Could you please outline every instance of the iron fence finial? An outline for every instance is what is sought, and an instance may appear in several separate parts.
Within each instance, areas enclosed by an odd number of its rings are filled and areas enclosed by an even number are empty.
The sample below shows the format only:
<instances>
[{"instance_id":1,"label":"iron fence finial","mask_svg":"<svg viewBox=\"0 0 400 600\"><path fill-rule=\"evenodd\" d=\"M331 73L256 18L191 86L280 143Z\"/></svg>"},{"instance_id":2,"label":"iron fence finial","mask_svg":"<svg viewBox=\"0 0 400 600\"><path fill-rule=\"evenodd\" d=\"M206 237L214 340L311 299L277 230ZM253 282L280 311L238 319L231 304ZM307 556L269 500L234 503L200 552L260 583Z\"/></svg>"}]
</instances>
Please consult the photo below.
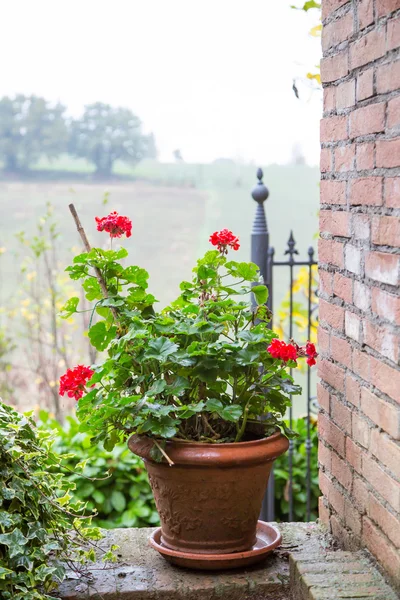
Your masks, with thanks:
<instances>
[{"instance_id":1,"label":"iron fence finial","mask_svg":"<svg viewBox=\"0 0 400 600\"><path fill-rule=\"evenodd\" d=\"M269 191L263 182L263 172L261 168L258 168L256 175L259 180L256 185L253 189L251 194L253 199L260 204L264 203L269 196Z\"/></svg>"}]
</instances>

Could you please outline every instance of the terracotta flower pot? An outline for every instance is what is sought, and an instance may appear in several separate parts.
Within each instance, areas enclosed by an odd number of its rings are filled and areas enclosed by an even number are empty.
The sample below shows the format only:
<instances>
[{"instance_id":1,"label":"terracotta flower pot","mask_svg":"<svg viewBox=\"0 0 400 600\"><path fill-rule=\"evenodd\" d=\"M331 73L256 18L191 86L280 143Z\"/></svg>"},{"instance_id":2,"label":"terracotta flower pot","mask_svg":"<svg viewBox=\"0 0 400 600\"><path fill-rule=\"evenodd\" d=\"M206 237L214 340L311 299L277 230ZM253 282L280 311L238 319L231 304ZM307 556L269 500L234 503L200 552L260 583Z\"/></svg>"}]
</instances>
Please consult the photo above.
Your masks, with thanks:
<instances>
[{"instance_id":1,"label":"terracotta flower pot","mask_svg":"<svg viewBox=\"0 0 400 600\"><path fill-rule=\"evenodd\" d=\"M149 437L133 435L127 443L131 451L144 459L161 522L161 542L166 546L177 551L210 554L230 553L249 550L256 541L256 528L263 498L273 461L288 449L288 439L278 432L269 437L249 442L218 444L167 442L164 450L175 464L171 467L165 462L155 463L150 454L154 444Z\"/></svg>"}]
</instances>

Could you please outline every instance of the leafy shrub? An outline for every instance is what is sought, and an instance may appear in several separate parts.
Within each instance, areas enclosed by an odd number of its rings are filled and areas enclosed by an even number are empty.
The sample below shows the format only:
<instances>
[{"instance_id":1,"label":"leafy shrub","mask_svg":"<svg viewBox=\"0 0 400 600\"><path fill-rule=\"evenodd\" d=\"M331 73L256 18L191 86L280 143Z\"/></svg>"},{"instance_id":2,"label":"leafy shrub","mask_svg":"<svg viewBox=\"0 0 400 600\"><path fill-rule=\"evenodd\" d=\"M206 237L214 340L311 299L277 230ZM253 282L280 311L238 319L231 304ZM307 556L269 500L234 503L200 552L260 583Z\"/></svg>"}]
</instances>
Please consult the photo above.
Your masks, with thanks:
<instances>
[{"instance_id":1,"label":"leafy shrub","mask_svg":"<svg viewBox=\"0 0 400 600\"><path fill-rule=\"evenodd\" d=\"M293 477L293 508L295 521L307 521L306 486L307 460L306 448L307 422L306 418L299 418L293 422L293 428L300 436L293 440L294 448L292 465ZM285 453L276 459L274 467L275 483L275 512L277 520L288 521L289 513L289 454ZM318 519L318 498L320 494L318 482L318 441L317 420L311 416L310 430L311 448L310 460L311 472L311 521Z\"/></svg>"},{"instance_id":2,"label":"leafy shrub","mask_svg":"<svg viewBox=\"0 0 400 600\"><path fill-rule=\"evenodd\" d=\"M40 600L53 598L49 594L64 577L64 564L75 559L79 560L91 555L81 550L80 545L86 538L97 539L101 532L90 527L90 520L82 518L83 503L72 501L73 484L63 476L60 467L62 457L52 451L50 434L36 428L32 419L19 413L0 401L0 599L5 600ZM71 529L76 534L71 536Z\"/></svg>"},{"instance_id":3,"label":"leafy shrub","mask_svg":"<svg viewBox=\"0 0 400 600\"><path fill-rule=\"evenodd\" d=\"M105 528L128 527L141 527L157 525L159 520L145 469L141 460L128 449L126 444L116 445L112 451L105 451L102 443L92 444L90 434L79 432L79 423L71 416L67 418L66 427L62 426L45 411L41 411L39 415L41 428L56 434L53 450L60 454L67 454L62 463L69 471L68 479L76 485L74 494L78 499L87 503L87 509L99 513L92 519L95 525ZM74 472L79 463L84 464L82 473Z\"/></svg>"}]
</instances>

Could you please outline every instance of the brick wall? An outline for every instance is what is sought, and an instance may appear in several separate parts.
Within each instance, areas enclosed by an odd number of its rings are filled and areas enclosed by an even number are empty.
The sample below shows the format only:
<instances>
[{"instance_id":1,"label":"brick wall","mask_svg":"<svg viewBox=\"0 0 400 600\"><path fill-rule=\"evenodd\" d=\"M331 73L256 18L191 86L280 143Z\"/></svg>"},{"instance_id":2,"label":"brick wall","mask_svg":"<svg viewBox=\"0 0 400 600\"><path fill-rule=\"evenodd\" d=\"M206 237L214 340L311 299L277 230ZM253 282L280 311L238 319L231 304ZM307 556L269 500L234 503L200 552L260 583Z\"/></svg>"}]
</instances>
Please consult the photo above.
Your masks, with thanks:
<instances>
[{"instance_id":1,"label":"brick wall","mask_svg":"<svg viewBox=\"0 0 400 600\"><path fill-rule=\"evenodd\" d=\"M321 124L321 196L319 258L320 262L320 288L319 373L321 378L318 393L320 407L320 485L323 495L320 504L320 516L346 548L367 547L394 581L400 582L400 380L399 353L400 327L400 0L322 0L323 25L321 74L324 90L324 114Z\"/></svg>"}]
</instances>

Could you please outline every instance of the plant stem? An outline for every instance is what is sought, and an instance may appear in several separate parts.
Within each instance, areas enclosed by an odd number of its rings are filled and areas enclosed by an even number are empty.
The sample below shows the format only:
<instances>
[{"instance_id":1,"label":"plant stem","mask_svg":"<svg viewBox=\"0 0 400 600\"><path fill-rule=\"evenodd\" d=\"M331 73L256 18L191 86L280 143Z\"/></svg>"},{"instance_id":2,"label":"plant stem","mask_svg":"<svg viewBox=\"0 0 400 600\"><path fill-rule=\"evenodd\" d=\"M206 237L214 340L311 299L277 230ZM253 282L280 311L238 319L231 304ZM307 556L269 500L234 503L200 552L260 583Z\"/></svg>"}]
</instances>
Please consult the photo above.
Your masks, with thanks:
<instances>
[{"instance_id":1,"label":"plant stem","mask_svg":"<svg viewBox=\"0 0 400 600\"><path fill-rule=\"evenodd\" d=\"M158 449L165 458L167 461L170 467L174 465L174 463L169 457L161 446L157 441L156 439L153 439L154 444L156 445Z\"/></svg>"},{"instance_id":2,"label":"plant stem","mask_svg":"<svg viewBox=\"0 0 400 600\"><path fill-rule=\"evenodd\" d=\"M239 442L242 437L243 437L246 427L249 409L249 406L250 398L245 407L244 412L242 424L236 436L235 441L235 442Z\"/></svg>"}]
</instances>

